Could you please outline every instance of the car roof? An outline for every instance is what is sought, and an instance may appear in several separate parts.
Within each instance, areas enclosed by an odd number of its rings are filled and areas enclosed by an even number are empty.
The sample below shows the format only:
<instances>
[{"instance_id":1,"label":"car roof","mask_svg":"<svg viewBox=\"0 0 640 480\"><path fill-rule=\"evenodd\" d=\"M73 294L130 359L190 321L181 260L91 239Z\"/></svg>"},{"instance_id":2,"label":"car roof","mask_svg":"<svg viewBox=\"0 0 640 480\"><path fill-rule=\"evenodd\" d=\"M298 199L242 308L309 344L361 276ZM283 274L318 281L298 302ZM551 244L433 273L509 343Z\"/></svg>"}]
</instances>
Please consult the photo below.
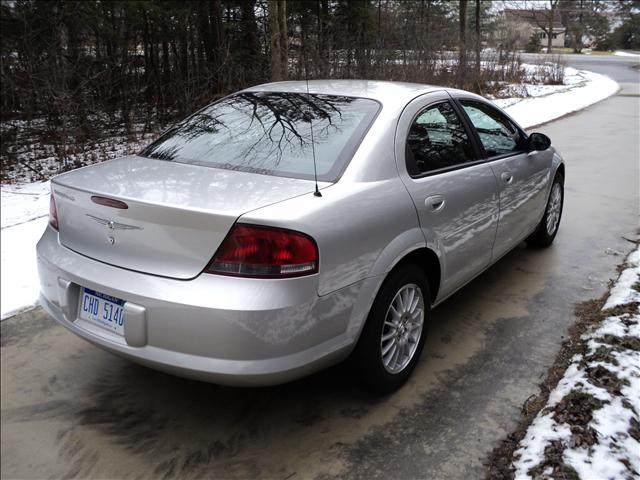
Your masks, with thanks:
<instances>
[{"instance_id":1,"label":"car roof","mask_svg":"<svg viewBox=\"0 0 640 480\"><path fill-rule=\"evenodd\" d=\"M444 90L451 91L453 90L438 86L414 83L368 80L333 80L308 80L308 92L314 94L339 95L374 99L383 104L388 103L407 102L420 95L431 92ZM284 81L259 85L246 89L245 91L286 92L307 93L307 81Z\"/></svg>"}]
</instances>

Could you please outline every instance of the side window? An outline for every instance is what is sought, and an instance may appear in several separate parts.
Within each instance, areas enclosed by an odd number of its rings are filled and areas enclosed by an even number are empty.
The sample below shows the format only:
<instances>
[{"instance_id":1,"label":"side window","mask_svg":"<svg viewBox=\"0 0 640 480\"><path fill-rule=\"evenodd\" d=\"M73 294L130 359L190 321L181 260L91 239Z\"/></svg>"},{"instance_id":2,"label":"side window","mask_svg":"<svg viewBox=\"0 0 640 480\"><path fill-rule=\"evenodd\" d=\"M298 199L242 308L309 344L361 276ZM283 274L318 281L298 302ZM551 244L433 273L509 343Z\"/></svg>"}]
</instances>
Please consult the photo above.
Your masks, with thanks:
<instances>
[{"instance_id":1,"label":"side window","mask_svg":"<svg viewBox=\"0 0 640 480\"><path fill-rule=\"evenodd\" d=\"M507 118L498 111L483 103L466 100L461 100L460 102L477 132L486 152L489 157L512 153L524 150L524 138L515 125Z\"/></svg>"},{"instance_id":2,"label":"side window","mask_svg":"<svg viewBox=\"0 0 640 480\"><path fill-rule=\"evenodd\" d=\"M449 102L444 102L429 107L419 113L410 128L406 144L406 159L408 172L413 177L430 171L458 165L475 160L471 143L460 119Z\"/></svg>"}]
</instances>

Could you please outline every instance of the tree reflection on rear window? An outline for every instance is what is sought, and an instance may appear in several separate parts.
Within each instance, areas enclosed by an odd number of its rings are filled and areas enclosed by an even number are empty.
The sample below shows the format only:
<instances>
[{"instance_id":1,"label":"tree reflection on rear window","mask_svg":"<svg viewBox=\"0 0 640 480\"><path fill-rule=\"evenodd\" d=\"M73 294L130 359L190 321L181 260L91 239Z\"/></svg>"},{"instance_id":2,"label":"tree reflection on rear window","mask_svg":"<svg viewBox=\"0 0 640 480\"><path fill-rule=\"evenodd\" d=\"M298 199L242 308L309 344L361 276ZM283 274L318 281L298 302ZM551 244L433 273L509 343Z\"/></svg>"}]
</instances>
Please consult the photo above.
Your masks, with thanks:
<instances>
[{"instance_id":1,"label":"tree reflection on rear window","mask_svg":"<svg viewBox=\"0 0 640 480\"><path fill-rule=\"evenodd\" d=\"M343 96L315 95L286 92L243 92L228 97L205 108L178 124L145 149L140 155L157 159L288 177L312 179L314 174L311 126L312 124L318 179L324 181L335 181L354 153L380 106L375 100Z\"/></svg>"}]
</instances>

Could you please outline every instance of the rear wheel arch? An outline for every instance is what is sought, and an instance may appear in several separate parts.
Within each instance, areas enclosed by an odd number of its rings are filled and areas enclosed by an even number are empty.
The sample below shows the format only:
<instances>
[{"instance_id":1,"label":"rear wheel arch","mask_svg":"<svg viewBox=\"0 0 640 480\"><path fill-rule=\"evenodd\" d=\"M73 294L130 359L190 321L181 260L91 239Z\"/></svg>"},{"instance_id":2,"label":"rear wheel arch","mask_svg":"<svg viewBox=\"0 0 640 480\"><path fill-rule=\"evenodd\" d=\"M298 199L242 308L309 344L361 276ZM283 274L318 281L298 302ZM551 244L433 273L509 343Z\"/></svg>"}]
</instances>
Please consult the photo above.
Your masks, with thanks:
<instances>
[{"instance_id":1,"label":"rear wheel arch","mask_svg":"<svg viewBox=\"0 0 640 480\"><path fill-rule=\"evenodd\" d=\"M400 267L401 265L412 264L421 268L427 276L431 296L430 303L434 303L439 291L441 279L441 268L440 261L436 253L432 250L426 247L422 247L410 252L401 259L393 268L389 273Z\"/></svg>"},{"instance_id":2,"label":"rear wheel arch","mask_svg":"<svg viewBox=\"0 0 640 480\"><path fill-rule=\"evenodd\" d=\"M366 319L370 313L375 300L386 281L398 270L405 265L414 265L420 268L426 275L430 293L430 304L433 305L438 294L441 281L441 267L439 259L437 255L433 250L423 246L415 249L408 252L393 264L391 268L384 274L384 278L380 281L370 297L362 301L367 301L365 318L358 330L355 340L358 340L366 323Z\"/></svg>"}]
</instances>

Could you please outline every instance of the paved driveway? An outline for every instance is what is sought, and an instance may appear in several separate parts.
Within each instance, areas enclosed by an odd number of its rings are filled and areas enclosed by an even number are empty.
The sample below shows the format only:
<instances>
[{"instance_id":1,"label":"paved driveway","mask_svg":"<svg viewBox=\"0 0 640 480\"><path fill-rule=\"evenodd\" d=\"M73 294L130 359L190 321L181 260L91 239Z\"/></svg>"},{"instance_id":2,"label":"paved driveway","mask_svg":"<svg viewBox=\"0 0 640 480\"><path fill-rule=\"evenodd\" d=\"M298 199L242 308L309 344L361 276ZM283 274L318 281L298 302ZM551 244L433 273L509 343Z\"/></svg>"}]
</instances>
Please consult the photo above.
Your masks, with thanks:
<instances>
[{"instance_id":1,"label":"paved driveway","mask_svg":"<svg viewBox=\"0 0 640 480\"><path fill-rule=\"evenodd\" d=\"M84 343L47 318L39 308L1 323L1 474L3 478L76 476L122 478L311 478L475 478L482 475L482 459L517 421L521 403L535 391L572 320L573 304L602 295L623 256L632 246L623 236L633 236L638 222L638 119L637 74L628 78L627 63L619 61L614 68L622 78L636 80L619 95L542 128L567 159L566 208L559 235L552 249L534 250L521 246L436 310L426 349L409 385L390 397L377 398L356 389L340 367L289 385L263 389L225 388L183 380L133 365Z\"/></svg>"}]
</instances>

